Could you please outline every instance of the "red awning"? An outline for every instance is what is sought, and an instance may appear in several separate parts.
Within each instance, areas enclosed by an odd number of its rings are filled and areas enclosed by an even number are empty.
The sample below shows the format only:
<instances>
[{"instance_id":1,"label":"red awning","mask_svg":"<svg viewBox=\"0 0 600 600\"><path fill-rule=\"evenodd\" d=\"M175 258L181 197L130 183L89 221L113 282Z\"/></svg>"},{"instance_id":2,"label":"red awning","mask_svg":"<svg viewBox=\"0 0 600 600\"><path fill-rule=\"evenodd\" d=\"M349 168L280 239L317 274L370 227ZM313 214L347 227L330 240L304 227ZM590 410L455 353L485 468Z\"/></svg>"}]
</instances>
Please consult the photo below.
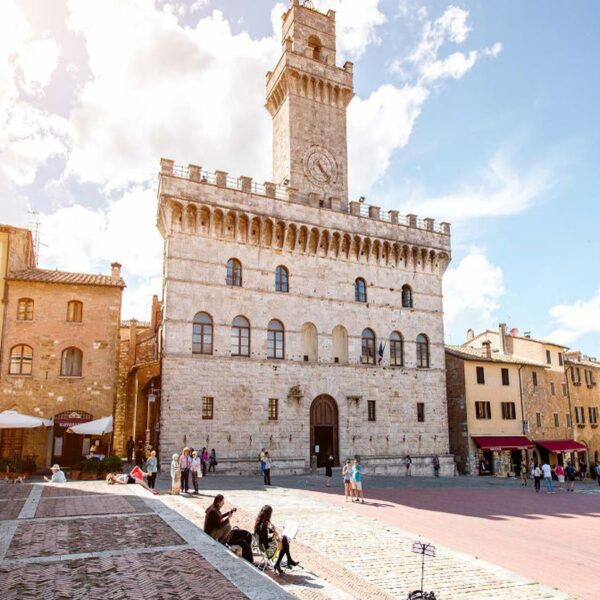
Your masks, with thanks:
<instances>
[{"instance_id":1,"label":"red awning","mask_svg":"<svg viewBox=\"0 0 600 600\"><path fill-rule=\"evenodd\" d=\"M533 448L533 444L526 436L472 436L472 438L481 449L490 450L503 450L522 449Z\"/></svg>"},{"instance_id":2,"label":"red awning","mask_svg":"<svg viewBox=\"0 0 600 600\"><path fill-rule=\"evenodd\" d=\"M555 453L574 451L578 452L587 450L587 446L585 444L572 440L536 440L535 444Z\"/></svg>"}]
</instances>

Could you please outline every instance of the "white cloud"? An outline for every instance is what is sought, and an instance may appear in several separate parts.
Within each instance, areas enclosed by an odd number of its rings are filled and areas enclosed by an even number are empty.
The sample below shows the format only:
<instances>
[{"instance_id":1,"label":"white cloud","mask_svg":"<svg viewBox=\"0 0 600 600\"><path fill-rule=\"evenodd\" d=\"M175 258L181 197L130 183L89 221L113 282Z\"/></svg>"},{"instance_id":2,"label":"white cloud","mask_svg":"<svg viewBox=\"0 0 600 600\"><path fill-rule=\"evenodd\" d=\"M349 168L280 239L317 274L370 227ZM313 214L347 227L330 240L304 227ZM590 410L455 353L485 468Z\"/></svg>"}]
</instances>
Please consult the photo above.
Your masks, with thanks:
<instances>
[{"instance_id":1,"label":"white cloud","mask_svg":"<svg viewBox=\"0 0 600 600\"><path fill-rule=\"evenodd\" d=\"M503 272L501 268L491 263L482 251L475 249L464 257L455 267L451 267L446 271L443 282L446 336L454 345L465 341L467 328L479 329L488 327L490 322L494 321L495 314L500 306L500 300L505 292Z\"/></svg>"},{"instance_id":2,"label":"white cloud","mask_svg":"<svg viewBox=\"0 0 600 600\"><path fill-rule=\"evenodd\" d=\"M521 170L517 170L506 157L506 151L500 149L492 158L486 168L479 176L479 180L474 184L468 184L453 192L438 197L429 197L421 191L415 191L412 198L402 204L402 210L441 219L455 223L477 218L516 214L529 208L553 183L553 176L548 165L542 163L531 165Z\"/></svg>"},{"instance_id":3,"label":"white cloud","mask_svg":"<svg viewBox=\"0 0 600 600\"><path fill-rule=\"evenodd\" d=\"M128 319L135 318L139 320L149 321L151 317L150 310L153 295L157 295L160 300L162 292L162 277L158 276L145 278L130 278L126 270L124 274L127 282L127 287L124 292L123 296L122 311L121 315L123 320Z\"/></svg>"},{"instance_id":4,"label":"white cloud","mask_svg":"<svg viewBox=\"0 0 600 600\"><path fill-rule=\"evenodd\" d=\"M467 53L455 52L444 58L438 58L443 46L448 43L460 44L466 41L470 28L467 22L469 12L451 5L438 19L424 23L419 41L408 57L392 61L390 69L407 79L403 86L382 85L366 99L355 98L350 104L348 118L350 167L349 176L350 191L354 195L367 194L373 185L385 174L394 152L408 143L416 120L436 83L447 78L460 79L471 69L482 56L497 56L503 47L499 43L482 50L472 50ZM408 7L401 3L399 9L409 11Z\"/></svg>"},{"instance_id":5,"label":"white cloud","mask_svg":"<svg viewBox=\"0 0 600 600\"><path fill-rule=\"evenodd\" d=\"M376 32L376 28L386 23L386 17L379 9L379 0L317 0L314 5L323 12L330 10L336 10L336 25L338 60L341 64L345 60L355 60L361 57L369 45L377 45L381 41Z\"/></svg>"},{"instance_id":6,"label":"white cloud","mask_svg":"<svg viewBox=\"0 0 600 600\"><path fill-rule=\"evenodd\" d=\"M600 287L591 298L584 300L578 300L571 304L557 304L550 309L549 313L554 323L555 328L546 338L558 343L569 344L586 334L600 334Z\"/></svg>"}]
</instances>

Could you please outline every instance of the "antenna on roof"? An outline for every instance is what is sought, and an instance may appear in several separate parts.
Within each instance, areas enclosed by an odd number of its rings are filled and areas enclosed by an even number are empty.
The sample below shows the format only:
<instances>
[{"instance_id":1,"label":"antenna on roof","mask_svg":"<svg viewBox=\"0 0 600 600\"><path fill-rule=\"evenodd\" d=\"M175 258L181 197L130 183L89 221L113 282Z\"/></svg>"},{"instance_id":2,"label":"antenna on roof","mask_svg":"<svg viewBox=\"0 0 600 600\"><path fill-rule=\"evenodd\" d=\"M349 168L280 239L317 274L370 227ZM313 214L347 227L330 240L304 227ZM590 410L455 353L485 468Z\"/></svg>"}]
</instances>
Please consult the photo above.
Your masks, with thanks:
<instances>
[{"instance_id":1,"label":"antenna on roof","mask_svg":"<svg viewBox=\"0 0 600 600\"><path fill-rule=\"evenodd\" d=\"M28 212L31 216L33 233L34 255L34 267L35 265L37 268L39 252L40 244L40 226L39 211L33 209Z\"/></svg>"}]
</instances>

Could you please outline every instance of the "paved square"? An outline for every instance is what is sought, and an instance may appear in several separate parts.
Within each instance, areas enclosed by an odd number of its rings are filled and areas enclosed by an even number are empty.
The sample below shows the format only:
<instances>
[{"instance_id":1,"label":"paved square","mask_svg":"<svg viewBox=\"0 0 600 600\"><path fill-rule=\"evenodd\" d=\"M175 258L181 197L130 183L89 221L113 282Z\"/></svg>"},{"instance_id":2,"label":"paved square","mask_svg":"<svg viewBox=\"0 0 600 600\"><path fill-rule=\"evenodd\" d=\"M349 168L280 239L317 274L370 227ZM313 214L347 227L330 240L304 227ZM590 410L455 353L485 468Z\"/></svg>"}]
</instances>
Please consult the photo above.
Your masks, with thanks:
<instances>
[{"instance_id":1,"label":"paved square","mask_svg":"<svg viewBox=\"0 0 600 600\"><path fill-rule=\"evenodd\" d=\"M42 498L39 503L35 514L36 518L93 515L120 513L131 513L136 511L133 505L124 497L117 497L107 495L103 496L84 496L60 498Z\"/></svg>"}]
</instances>

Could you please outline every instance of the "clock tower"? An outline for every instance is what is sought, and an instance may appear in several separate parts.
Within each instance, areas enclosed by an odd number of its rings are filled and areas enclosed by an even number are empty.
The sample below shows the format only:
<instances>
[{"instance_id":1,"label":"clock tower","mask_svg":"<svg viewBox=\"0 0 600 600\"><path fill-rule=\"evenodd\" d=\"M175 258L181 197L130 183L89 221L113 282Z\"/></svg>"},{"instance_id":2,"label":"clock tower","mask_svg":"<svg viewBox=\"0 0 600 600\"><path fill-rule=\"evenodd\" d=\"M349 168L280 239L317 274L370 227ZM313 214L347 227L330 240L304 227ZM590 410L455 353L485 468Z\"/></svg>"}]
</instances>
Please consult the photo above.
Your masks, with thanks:
<instances>
[{"instance_id":1,"label":"clock tower","mask_svg":"<svg viewBox=\"0 0 600 600\"><path fill-rule=\"evenodd\" d=\"M297 189L300 193L317 192L325 196L348 200L346 109L353 96L353 64L347 61L342 68L336 66L335 12L331 10L324 14L314 9L310 0L301 3L297 0L292 0L291 6L282 18L282 55L273 71L267 73L266 107L273 119L273 182Z\"/></svg>"}]
</instances>

